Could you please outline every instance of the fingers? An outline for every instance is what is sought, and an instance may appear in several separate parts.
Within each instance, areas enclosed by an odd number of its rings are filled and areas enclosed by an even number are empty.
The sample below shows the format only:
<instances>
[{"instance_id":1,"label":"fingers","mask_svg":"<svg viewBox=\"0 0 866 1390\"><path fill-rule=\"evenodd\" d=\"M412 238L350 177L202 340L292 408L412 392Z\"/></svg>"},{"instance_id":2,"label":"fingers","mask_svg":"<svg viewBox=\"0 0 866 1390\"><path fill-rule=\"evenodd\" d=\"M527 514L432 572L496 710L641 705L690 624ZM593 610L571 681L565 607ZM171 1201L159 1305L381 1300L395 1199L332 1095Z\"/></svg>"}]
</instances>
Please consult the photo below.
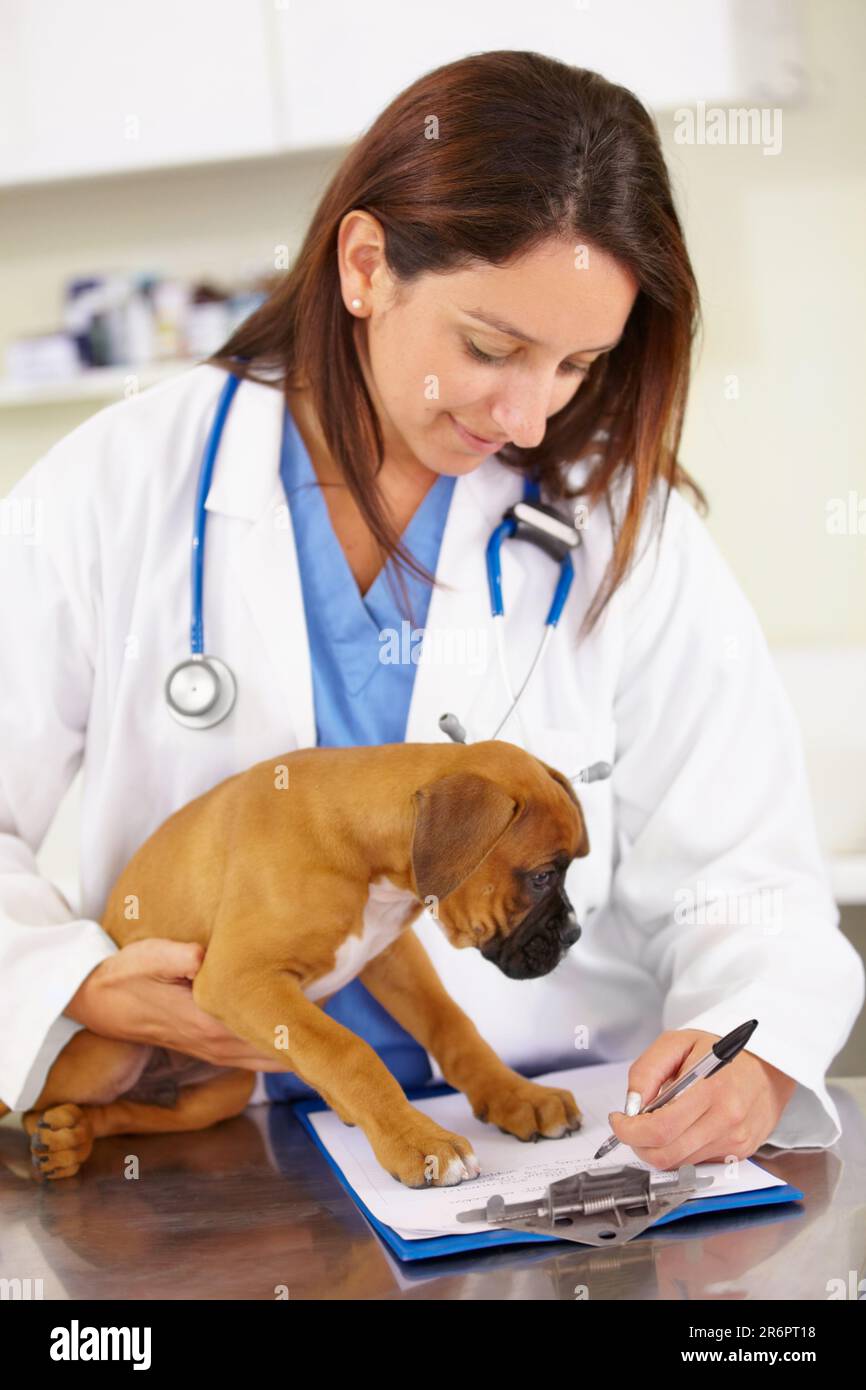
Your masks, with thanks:
<instances>
[{"instance_id":1,"label":"fingers","mask_svg":"<svg viewBox=\"0 0 866 1390\"><path fill-rule=\"evenodd\" d=\"M760 1107L753 1104L747 1079L741 1076L732 1079L728 1068L717 1076L705 1078L654 1114L630 1119L615 1112L610 1117L615 1134L631 1147L636 1157L658 1169L674 1169L682 1164L747 1158L757 1147L756 1137L761 1123Z\"/></svg>"},{"instance_id":2,"label":"fingers","mask_svg":"<svg viewBox=\"0 0 866 1390\"><path fill-rule=\"evenodd\" d=\"M633 1063L629 1071L625 1112L611 1112L610 1123L617 1136L634 1148L636 1143L653 1143L657 1130L644 1124L650 1117L640 1116L641 1126L637 1131L631 1127L620 1132L612 1116L626 1122L639 1116L639 1112L688 1072L697 1060L705 1056L716 1036L700 1030L683 1029L666 1031ZM692 1096L690 1104L681 1106L675 1113L675 1121L681 1128L690 1125L707 1106L701 1103L701 1092L695 1101L692 1088L663 1108L666 1113L683 1098Z\"/></svg>"},{"instance_id":3,"label":"fingers","mask_svg":"<svg viewBox=\"0 0 866 1390\"><path fill-rule=\"evenodd\" d=\"M193 999L191 989L177 987L194 979L204 958L205 948L198 943L177 941L164 938L148 938L124 948L118 955L125 955L128 968L134 967L134 974L148 976L157 983L162 1015L168 1025L161 1043L218 1066L241 1067L249 1070L278 1072L287 1070L285 1060L275 1055L263 1056L248 1042L229 1030L215 1017L199 1007Z\"/></svg>"},{"instance_id":4,"label":"fingers","mask_svg":"<svg viewBox=\"0 0 866 1390\"><path fill-rule=\"evenodd\" d=\"M668 1142L658 1145L642 1146L639 1151L635 1150L636 1156L660 1171L674 1169L686 1163L695 1163L699 1161L697 1155L718 1151L720 1138L718 1114L708 1109L687 1129Z\"/></svg>"},{"instance_id":5,"label":"fingers","mask_svg":"<svg viewBox=\"0 0 866 1390\"><path fill-rule=\"evenodd\" d=\"M667 1149L689 1131L713 1106L714 1095L711 1078L707 1078L691 1086L680 1095L653 1113L629 1117L618 1111L610 1112L609 1121L614 1134L637 1153L654 1149Z\"/></svg>"},{"instance_id":6,"label":"fingers","mask_svg":"<svg viewBox=\"0 0 866 1390\"><path fill-rule=\"evenodd\" d=\"M253 1070L279 1072L287 1069L285 1060L275 1054L267 1055L260 1054L254 1046L229 1029L219 1020L196 1005L191 995L185 995L177 1005L175 1016L179 1024L189 1035L189 1050L195 1047L195 1055L216 1065L237 1066Z\"/></svg>"},{"instance_id":7,"label":"fingers","mask_svg":"<svg viewBox=\"0 0 866 1390\"><path fill-rule=\"evenodd\" d=\"M205 949L200 943L175 941L165 938L148 938L123 948L122 953L130 953L142 971L162 980L194 979L204 957Z\"/></svg>"},{"instance_id":8,"label":"fingers","mask_svg":"<svg viewBox=\"0 0 866 1390\"><path fill-rule=\"evenodd\" d=\"M649 1104L666 1085L685 1073L692 1064L708 1052L708 1034L686 1029L667 1031L659 1036L630 1067L628 1078L628 1091L640 1094L642 1107Z\"/></svg>"},{"instance_id":9,"label":"fingers","mask_svg":"<svg viewBox=\"0 0 866 1390\"><path fill-rule=\"evenodd\" d=\"M757 1146L745 1125L730 1127L717 1110L709 1110L676 1140L667 1146L642 1148L635 1153L638 1158L658 1169L665 1170L675 1169L687 1163L714 1162L721 1163L749 1158Z\"/></svg>"},{"instance_id":10,"label":"fingers","mask_svg":"<svg viewBox=\"0 0 866 1390\"><path fill-rule=\"evenodd\" d=\"M244 1060L239 1060L233 1064L250 1070L271 1073L285 1073L291 1069L272 1060L264 1057L253 1056L248 1057Z\"/></svg>"},{"instance_id":11,"label":"fingers","mask_svg":"<svg viewBox=\"0 0 866 1390\"><path fill-rule=\"evenodd\" d=\"M166 942L161 944L169 949L160 953L161 974L163 978L193 980L198 972L205 955L204 947L197 943Z\"/></svg>"}]
</instances>

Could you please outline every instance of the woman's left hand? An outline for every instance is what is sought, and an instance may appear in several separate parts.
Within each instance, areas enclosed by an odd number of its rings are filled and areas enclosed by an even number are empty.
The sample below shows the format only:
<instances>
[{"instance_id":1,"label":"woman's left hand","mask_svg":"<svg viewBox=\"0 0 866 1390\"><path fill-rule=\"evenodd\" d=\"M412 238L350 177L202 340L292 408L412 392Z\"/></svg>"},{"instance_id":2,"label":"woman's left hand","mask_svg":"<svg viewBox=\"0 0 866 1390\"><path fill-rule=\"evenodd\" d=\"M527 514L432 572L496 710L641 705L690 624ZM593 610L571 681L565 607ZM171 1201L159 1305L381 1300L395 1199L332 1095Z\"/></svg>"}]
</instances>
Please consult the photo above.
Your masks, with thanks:
<instances>
[{"instance_id":1,"label":"woman's left hand","mask_svg":"<svg viewBox=\"0 0 866 1390\"><path fill-rule=\"evenodd\" d=\"M681 1095L652 1114L629 1117L619 1110L608 1115L612 1132L643 1161L660 1170L672 1170L684 1164L746 1158L755 1152L773 1131L796 1086L795 1080L745 1049L714 1075L698 1080ZM722 1036L685 1028L665 1032L634 1062L629 1071L628 1091L639 1093L641 1106L649 1104L669 1081L679 1080Z\"/></svg>"}]
</instances>

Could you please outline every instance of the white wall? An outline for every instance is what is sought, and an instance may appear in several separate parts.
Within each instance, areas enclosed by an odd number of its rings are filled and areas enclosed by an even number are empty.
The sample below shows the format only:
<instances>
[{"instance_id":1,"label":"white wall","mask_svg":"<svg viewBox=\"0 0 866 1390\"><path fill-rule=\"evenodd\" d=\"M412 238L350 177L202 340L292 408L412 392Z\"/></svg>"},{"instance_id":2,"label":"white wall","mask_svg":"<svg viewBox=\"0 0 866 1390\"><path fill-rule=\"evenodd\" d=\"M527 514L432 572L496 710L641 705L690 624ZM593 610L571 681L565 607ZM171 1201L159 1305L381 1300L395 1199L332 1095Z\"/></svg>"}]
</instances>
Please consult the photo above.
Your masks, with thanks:
<instances>
[{"instance_id":1,"label":"white wall","mask_svg":"<svg viewBox=\"0 0 866 1390\"><path fill-rule=\"evenodd\" d=\"M771 643L828 645L866 642L866 535L829 536L825 530L826 501L855 489L866 505L866 272L866 107L863 102L862 56L866 48L866 7L858 0L830 0L805 6L810 104L783 114L783 152L765 157L758 148L667 146L705 310L705 348L697 369L683 444L683 461L705 486L712 508L709 525L755 605ZM724 398L728 373L739 377L739 400Z\"/></svg>"}]
</instances>

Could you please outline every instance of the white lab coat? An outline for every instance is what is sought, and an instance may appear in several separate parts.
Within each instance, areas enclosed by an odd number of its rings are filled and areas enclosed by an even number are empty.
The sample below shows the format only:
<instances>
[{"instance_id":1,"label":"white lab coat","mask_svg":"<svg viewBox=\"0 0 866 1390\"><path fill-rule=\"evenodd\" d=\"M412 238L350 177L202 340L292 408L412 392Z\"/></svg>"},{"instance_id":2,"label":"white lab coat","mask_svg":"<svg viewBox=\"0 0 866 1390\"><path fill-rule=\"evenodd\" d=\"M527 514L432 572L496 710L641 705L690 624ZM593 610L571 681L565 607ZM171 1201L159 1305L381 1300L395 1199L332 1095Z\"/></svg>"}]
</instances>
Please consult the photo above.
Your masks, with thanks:
<instances>
[{"instance_id":1,"label":"white lab coat","mask_svg":"<svg viewBox=\"0 0 866 1390\"><path fill-rule=\"evenodd\" d=\"M753 1017L760 1020L749 1049L798 1080L797 1089L769 1143L789 1146L833 1144L840 1132L838 1114L824 1086L825 1072L846 1039L864 998L864 966L842 932L819 852L798 727L753 612L701 520L686 500L673 493L659 551L644 541L634 568L591 637L577 646L577 630L611 553L607 510L593 511L576 559L576 579L559 629L523 701L523 720L533 752L570 775L598 759L615 762L613 778L580 787L592 852L571 866L566 884L584 935L551 977L511 982L473 950L454 951L426 915L415 927L449 991L507 1063L529 1071L635 1057L666 1028L697 1028L720 1034ZM283 404L279 390L244 382L233 401L209 492L204 589L205 647L230 662L238 681L237 704L226 721L202 733L178 726L163 700L166 673L188 652L190 537L200 458L225 373L203 366L101 411L51 448L13 489L3 506L0 553L0 1097L15 1110L32 1105L54 1058L79 1027L61 1012L86 975L116 948L98 924L110 886L137 846L178 807L254 762L316 742L311 672L295 548L279 472ZM457 481L439 556L438 577L453 587L433 589L425 639L435 659L418 663L406 741L442 741L438 716L453 710L474 738L489 737L506 706L492 643L483 553L490 531L522 489L518 476L491 457ZM551 560L529 544L511 541L502 554L510 675L517 684L535 647L557 574ZM37 869L34 854L83 758L80 917ZM679 893L691 888L701 897L729 894L727 925L682 920ZM781 915L738 926L738 906L760 889ZM502 736L524 741L514 723Z\"/></svg>"}]
</instances>

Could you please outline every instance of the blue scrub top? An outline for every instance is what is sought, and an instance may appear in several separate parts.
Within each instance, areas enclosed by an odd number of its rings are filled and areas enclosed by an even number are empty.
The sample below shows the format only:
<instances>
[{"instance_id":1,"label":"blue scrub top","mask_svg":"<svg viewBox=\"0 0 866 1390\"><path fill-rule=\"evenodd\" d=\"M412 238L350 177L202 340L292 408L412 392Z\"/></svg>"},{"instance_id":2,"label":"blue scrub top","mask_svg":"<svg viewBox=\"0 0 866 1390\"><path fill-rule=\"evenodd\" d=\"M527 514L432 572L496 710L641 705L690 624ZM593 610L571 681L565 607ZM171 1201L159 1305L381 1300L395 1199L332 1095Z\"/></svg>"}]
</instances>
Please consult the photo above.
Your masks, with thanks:
<instances>
[{"instance_id":1,"label":"blue scrub top","mask_svg":"<svg viewBox=\"0 0 866 1390\"><path fill-rule=\"evenodd\" d=\"M399 609L383 568L363 599L333 528L312 463L289 409L285 410L281 457L281 475L293 524L310 648L318 747L353 746L403 742L417 664L409 659L390 664L380 661L380 633L393 628L402 647L406 614ZM426 1052L371 996L357 978L331 996L324 1011L370 1044L404 1088L424 1084L432 1075ZM422 501L400 539L419 563L435 574L442 537L456 479L441 475ZM290 1101L318 1094L293 1073L265 1073L265 1090L272 1101ZM414 574L404 575L415 625L424 628L432 589ZM391 560L386 568L395 573Z\"/></svg>"}]
</instances>

